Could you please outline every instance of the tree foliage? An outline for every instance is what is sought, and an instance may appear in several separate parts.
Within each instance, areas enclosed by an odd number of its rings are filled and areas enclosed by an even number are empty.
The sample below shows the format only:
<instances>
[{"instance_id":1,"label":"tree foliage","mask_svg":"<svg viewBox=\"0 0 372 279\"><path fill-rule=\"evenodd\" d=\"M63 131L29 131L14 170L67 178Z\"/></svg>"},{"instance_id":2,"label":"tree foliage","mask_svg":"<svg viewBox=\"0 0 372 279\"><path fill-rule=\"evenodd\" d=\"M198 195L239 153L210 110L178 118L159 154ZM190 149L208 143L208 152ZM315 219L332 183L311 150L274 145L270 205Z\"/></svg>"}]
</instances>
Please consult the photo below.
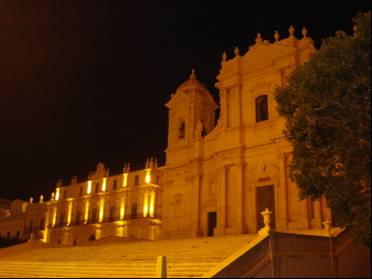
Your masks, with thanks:
<instances>
[{"instance_id":1,"label":"tree foliage","mask_svg":"<svg viewBox=\"0 0 372 279\"><path fill-rule=\"evenodd\" d=\"M278 113L287 119L285 134L288 139L293 145L293 160L291 164L291 176L299 186L301 198L309 197L317 199L324 195L331 209L339 224L348 228L361 240L366 244L370 244L371 229L371 208L370 197L371 175L370 171L371 139L371 113L370 108L371 86L371 47L370 12L363 14L359 14L353 19L355 26L353 36L337 30L335 36L323 40L321 47L307 63L293 71L286 85L276 90L275 98L278 104Z\"/></svg>"}]
</instances>

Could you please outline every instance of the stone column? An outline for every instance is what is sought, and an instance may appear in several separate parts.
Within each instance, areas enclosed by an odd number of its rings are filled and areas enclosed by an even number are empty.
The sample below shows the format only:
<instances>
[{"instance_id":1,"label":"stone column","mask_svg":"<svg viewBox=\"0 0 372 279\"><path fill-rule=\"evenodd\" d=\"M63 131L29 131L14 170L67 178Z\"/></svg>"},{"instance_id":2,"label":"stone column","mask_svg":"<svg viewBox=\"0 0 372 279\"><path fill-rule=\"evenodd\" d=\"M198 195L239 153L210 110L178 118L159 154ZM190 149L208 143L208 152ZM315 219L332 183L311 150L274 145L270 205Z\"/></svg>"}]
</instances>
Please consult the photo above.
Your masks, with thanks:
<instances>
[{"instance_id":1,"label":"stone column","mask_svg":"<svg viewBox=\"0 0 372 279\"><path fill-rule=\"evenodd\" d=\"M222 115L224 115L223 123L224 125L222 126L226 129L228 125L228 116L227 99L227 89L223 89L221 92L221 105Z\"/></svg>"},{"instance_id":2,"label":"stone column","mask_svg":"<svg viewBox=\"0 0 372 279\"><path fill-rule=\"evenodd\" d=\"M225 234L226 224L226 212L227 214L226 208L227 204L226 197L226 171L225 167L224 167L220 169L219 182L219 191L218 196L217 221L217 228L215 229L216 233L216 235L223 235Z\"/></svg>"},{"instance_id":3,"label":"stone column","mask_svg":"<svg viewBox=\"0 0 372 279\"><path fill-rule=\"evenodd\" d=\"M287 160L285 154L281 153L280 156L280 164L279 185L278 190L279 188L279 197L278 201L279 201L278 207L279 211L279 215L280 217L278 221L279 228L277 229L284 230L288 230L288 188L287 182L288 184L287 177Z\"/></svg>"},{"instance_id":4,"label":"stone column","mask_svg":"<svg viewBox=\"0 0 372 279\"><path fill-rule=\"evenodd\" d=\"M194 237L201 236L200 221L200 201L201 181L201 176L197 175L193 177L192 182L192 217L191 215L192 221L192 234Z\"/></svg>"},{"instance_id":5,"label":"stone column","mask_svg":"<svg viewBox=\"0 0 372 279\"><path fill-rule=\"evenodd\" d=\"M237 163L237 188L238 198L236 201L236 207L238 208L237 215L237 225L238 233L243 233L244 231L244 196L243 177L243 166L240 162L238 165Z\"/></svg>"}]
</instances>

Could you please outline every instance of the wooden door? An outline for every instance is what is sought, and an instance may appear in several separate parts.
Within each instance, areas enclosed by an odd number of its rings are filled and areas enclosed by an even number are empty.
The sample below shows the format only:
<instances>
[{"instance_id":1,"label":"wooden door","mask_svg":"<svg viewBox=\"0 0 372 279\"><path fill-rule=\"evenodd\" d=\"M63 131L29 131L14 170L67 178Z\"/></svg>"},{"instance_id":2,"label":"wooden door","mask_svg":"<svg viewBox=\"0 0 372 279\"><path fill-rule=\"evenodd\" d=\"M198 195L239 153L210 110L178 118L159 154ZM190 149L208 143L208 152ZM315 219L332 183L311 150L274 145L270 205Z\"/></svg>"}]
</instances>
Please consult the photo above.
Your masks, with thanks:
<instances>
[{"instance_id":1,"label":"wooden door","mask_svg":"<svg viewBox=\"0 0 372 279\"><path fill-rule=\"evenodd\" d=\"M261 214L261 212L265 210L267 208L272 212L270 226L271 228L275 228L275 204L274 189L274 185L270 185L268 186L256 187L256 213L257 227L257 231L264 227L263 218Z\"/></svg>"},{"instance_id":2,"label":"wooden door","mask_svg":"<svg viewBox=\"0 0 372 279\"><path fill-rule=\"evenodd\" d=\"M213 236L214 234L214 228L216 227L217 221L217 215L215 211L213 212L208 212L208 236Z\"/></svg>"}]
</instances>

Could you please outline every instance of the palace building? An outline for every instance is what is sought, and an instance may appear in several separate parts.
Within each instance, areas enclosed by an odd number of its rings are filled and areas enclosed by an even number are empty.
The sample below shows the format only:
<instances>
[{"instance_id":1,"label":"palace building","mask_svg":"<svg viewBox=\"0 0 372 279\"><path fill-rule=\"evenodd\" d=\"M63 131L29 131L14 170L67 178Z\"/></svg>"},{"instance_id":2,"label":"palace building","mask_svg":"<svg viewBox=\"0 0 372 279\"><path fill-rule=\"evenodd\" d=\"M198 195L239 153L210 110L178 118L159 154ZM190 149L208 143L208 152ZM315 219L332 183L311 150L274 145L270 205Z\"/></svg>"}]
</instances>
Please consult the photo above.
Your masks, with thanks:
<instances>
[{"instance_id":1,"label":"palace building","mask_svg":"<svg viewBox=\"0 0 372 279\"><path fill-rule=\"evenodd\" d=\"M322 222L333 219L324 199L313 201L309 199L299 200L299 189L289 176L289 167L293 149L283 135L285 120L278 115L273 94L276 87L284 85L289 74L297 67L305 63L316 50L304 27L301 38L296 38L291 25L288 37L281 39L275 32L273 43L263 39L259 33L254 43L244 55L235 47L234 57L228 57L224 52L215 87L219 90L220 104L216 103L206 87L198 80L194 69L186 81L177 88L165 105L169 111L168 140L165 165L160 167L154 159L147 160L145 169L131 171L128 163L120 174L111 175L101 162L85 181L78 181L77 177L73 177L69 185L63 185L62 181L58 181L55 192L46 201L41 196L40 201L27 203L17 200L12 203L9 216L0 217L0 235L16 235L21 238L37 238L52 244L80 245L89 241L109 236L116 236L132 239L149 239L195 237L256 233L264 226L260 213L267 208L272 212L271 226L281 232L322 228ZM219 118L215 122L215 112L218 107L220 111Z\"/></svg>"}]
</instances>

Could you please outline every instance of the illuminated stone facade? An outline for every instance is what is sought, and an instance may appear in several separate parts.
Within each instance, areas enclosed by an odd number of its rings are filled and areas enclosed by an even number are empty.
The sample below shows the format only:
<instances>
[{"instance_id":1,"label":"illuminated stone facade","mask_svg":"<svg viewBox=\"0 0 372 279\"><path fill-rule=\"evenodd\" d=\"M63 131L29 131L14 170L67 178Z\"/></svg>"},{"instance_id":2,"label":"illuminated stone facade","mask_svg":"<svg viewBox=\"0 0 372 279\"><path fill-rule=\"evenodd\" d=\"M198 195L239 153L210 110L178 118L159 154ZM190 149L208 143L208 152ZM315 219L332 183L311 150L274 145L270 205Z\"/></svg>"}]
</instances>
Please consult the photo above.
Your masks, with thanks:
<instances>
[{"instance_id":1,"label":"illuminated stone facade","mask_svg":"<svg viewBox=\"0 0 372 279\"><path fill-rule=\"evenodd\" d=\"M108 236L118 236L133 239L148 239L252 233L257 233L263 225L260 213L267 207L273 212L271 226L280 231L320 229L324 220L331 220L331 213L324 199L313 201L307 199L300 201L298 197L298 188L289 177L289 164L293 149L282 133L286 121L278 115L273 94L276 87L284 84L291 71L306 62L315 51L312 40L307 37L307 31L303 28L301 40L296 38L292 26L287 38L280 40L277 31L274 35L275 42L271 43L257 35L255 42L244 55L240 55L238 47L234 51L235 56L229 60L224 52L216 85L220 95L220 102L218 106L206 87L198 81L193 70L188 80L179 86L166 105L169 111L168 146L166 150L166 165L158 168L156 161L150 159L143 170L130 171L126 165L122 173L110 176L104 165L99 163L95 172L90 174L87 181L78 182L75 176L68 186L57 183L56 192L48 202L34 203L27 212L25 227L29 232L42 231L37 236L51 243L78 244ZM215 125L215 111L219 106L221 112ZM32 228L34 223L41 224L38 228Z\"/></svg>"},{"instance_id":2,"label":"illuminated stone facade","mask_svg":"<svg viewBox=\"0 0 372 279\"><path fill-rule=\"evenodd\" d=\"M64 187L60 181L56 188L56 192L52 194L52 198L48 203L48 209L46 215L46 227L43 237L47 242L61 244L78 244L108 236L115 236L133 239L157 239L160 232L161 192L158 183L160 174L156 161L151 159L147 161L145 170L130 171L129 165L126 165L122 173L110 176L104 165L99 163L95 172L91 173L87 181L77 183L77 178L73 177L70 185Z\"/></svg>"},{"instance_id":3,"label":"illuminated stone facade","mask_svg":"<svg viewBox=\"0 0 372 279\"><path fill-rule=\"evenodd\" d=\"M297 39L294 35L294 28L290 27L288 37L280 41L277 31L274 36L275 41L271 43L257 35L255 42L243 56L237 47L234 51L235 56L229 60L224 52L216 85L220 95L220 116L214 128L214 112L217 107L205 86L198 82L193 72L189 80L179 86L166 105L169 110L169 134L163 185L163 204L162 233L164 237L220 235L229 234L255 233L263 226L260 212L268 208L274 213L272 226L281 231L320 228L325 219L331 220L330 212L324 200L312 201L307 199L300 201L298 197L298 188L289 177L289 166L292 148L290 144L284 137L282 132L285 127L285 119L278 116L273 94L276 87L284 85L291 71L306 62L315 51L313 41L307 37L307 29L302 29L302 39Z\"/></svg>"}]
</instances>

